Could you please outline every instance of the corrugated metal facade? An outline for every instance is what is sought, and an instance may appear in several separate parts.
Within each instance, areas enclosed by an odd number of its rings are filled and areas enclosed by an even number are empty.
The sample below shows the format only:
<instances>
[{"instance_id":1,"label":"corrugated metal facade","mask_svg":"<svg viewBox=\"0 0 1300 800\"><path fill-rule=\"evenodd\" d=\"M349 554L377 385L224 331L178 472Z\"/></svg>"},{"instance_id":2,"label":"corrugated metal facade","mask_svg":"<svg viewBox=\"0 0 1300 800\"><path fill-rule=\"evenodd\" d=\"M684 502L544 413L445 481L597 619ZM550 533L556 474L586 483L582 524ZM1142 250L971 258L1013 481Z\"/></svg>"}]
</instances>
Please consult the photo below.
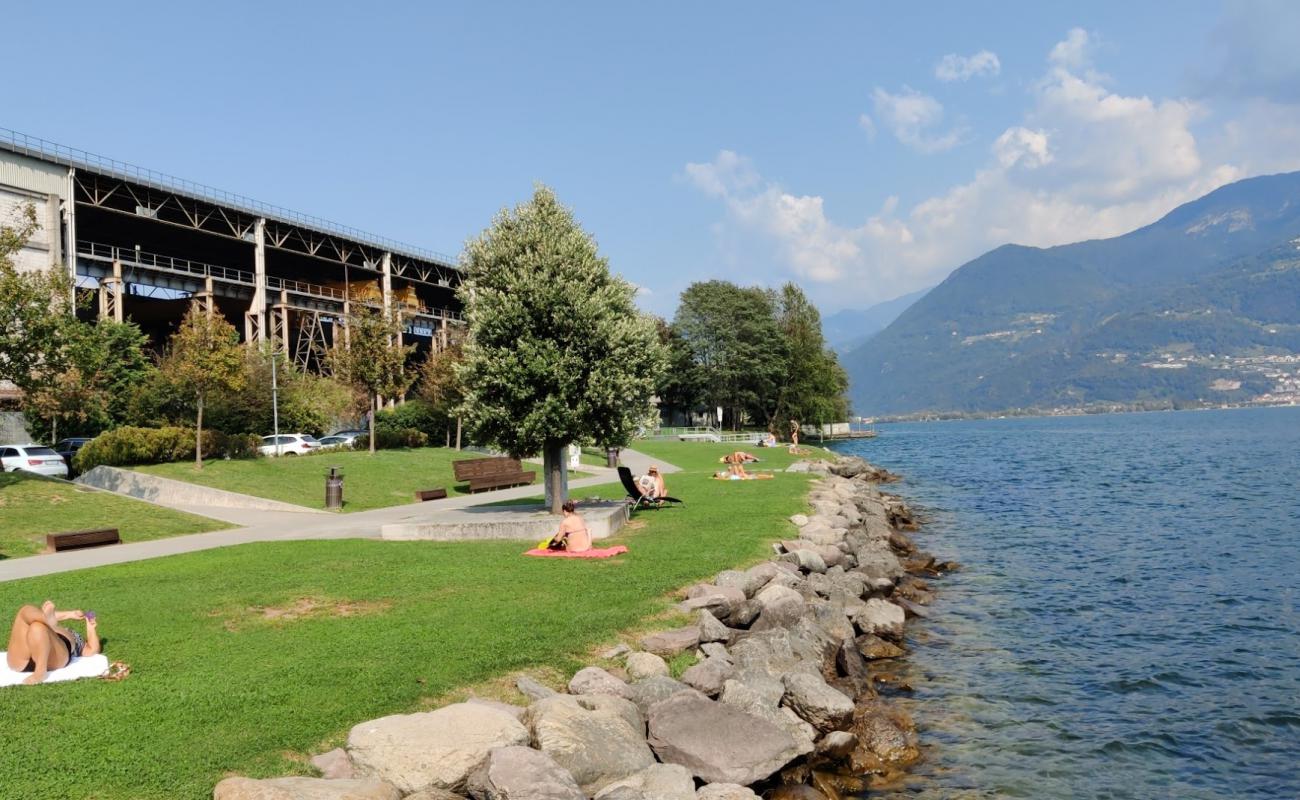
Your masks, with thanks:
<instances>
[{"instance_id":1,"label":"corrugated metal facade","mask_svg":"<svg viewBox=\"0 0 1300 800\"><path fill-rule=\"evenodd\" d=\"M51 164L6 151L0 150L0 187L9 187L43 195L54 194L62 197L68 190L68 168L59 165Z\"/></svg>"},{"instance_id":2,"label":"corrugated metal facade","mask_svg":"<svg viewBox=\"0 0 1300 800\"><path fill-rule=\"evenodd\" d=\"M0 151L0 224L9 225L16 223L23 206L29 203L34 206L40 227L32 236L25 247L13 255L15 266L22 271L44 269L61 262L60 238L62 234L59 201L68 191L68 171L66 167L47 163L5 151Z\"/></svg>"}]
</instances>

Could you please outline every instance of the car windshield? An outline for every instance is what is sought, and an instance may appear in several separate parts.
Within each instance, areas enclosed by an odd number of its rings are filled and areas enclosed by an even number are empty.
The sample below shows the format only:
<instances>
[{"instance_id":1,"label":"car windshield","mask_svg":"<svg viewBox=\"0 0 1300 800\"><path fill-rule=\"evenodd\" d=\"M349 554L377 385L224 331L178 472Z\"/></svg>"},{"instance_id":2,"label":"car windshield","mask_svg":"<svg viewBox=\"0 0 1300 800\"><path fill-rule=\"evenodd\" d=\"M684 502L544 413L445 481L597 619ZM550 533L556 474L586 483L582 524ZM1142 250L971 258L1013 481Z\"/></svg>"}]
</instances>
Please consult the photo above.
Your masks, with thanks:
<instances>
[{"instance_id":1,"label":"car windshield","mask_svg":"<svg viewBox=\"0 0 1300 800\"><path fill-rule=\"evenodd\" d=\"M320 440L320 444L335 444L340 443L344 441L344 437L338 436L328 436Z\"/></svg>"},{"instance_id":2,"label":"car windshield","mask_svg":"<svg viewBox=\"0 0 1300 800\"><path fill-rule=\"evenodd\" d=\"M56 456L57 454L54 450L48 447L26 447L24 449L28 456Z\"/></svg>"},{"instance_id":3,"label":"car windshield","mask_svg":"<svg viewBox=\"0 0 1300 800\"><path fill-rule=\"evenodd\" d=\"M313 436L309 435L304 435L301 437L304 442L311 443L319 443Z\"/></svg>"}]
</instances>

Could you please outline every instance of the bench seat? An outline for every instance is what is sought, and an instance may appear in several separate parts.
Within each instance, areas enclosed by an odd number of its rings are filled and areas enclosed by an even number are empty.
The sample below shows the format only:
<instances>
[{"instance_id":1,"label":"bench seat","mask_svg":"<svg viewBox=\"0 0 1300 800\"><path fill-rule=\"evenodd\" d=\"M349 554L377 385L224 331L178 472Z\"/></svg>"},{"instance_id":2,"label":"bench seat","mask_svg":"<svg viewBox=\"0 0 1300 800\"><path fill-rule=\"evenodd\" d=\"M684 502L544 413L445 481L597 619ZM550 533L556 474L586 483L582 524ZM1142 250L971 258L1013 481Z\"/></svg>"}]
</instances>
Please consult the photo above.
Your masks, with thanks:
<instances>
[{"instance_id":1,"label":"bench seat","mask_svg":"<svg viewBox=\"0 0 1300 800\"><path fill-rule=\"evenodd\" d=\"M47 534L46 539L47 548L52 552L57 552L120 543L119 531L115 528L91 529Z\"/></svg>"}]
</instances>

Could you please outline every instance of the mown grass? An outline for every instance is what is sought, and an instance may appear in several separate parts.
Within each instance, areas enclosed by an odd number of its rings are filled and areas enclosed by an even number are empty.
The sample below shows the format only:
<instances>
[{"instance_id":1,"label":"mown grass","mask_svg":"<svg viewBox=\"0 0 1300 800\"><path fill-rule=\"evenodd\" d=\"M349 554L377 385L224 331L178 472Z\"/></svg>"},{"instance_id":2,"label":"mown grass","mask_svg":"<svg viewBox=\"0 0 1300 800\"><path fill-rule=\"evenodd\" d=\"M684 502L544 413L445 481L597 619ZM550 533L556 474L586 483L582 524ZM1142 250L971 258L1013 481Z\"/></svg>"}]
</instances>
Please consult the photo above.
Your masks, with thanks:
<instances>
[{"instance_id":1,"label":"mown grass","mask_svg":"<svg viewBox=\"0 0 1300 800\"><path fill-rule=\"evenodd\" d=\"M379 450L374 454L355 451L332 451L315 455L206 462L202 471L196 471L191 463L171 463L134 467L139 471L164 477L314 508L324 508L324 479L330 466L341 466L344 472L344 512L354 512L414 502L414 491L442 487L451 495L467 493L469 487L455 483L452 461L482 457L481 454L445 448ZM541 468L526 464L524 469L535 473L535 483L541 478Z\"/></svg>"},{"instance_id":2,"label":"mown grass","mask_svg":"<svg viewBox=\"0 0 1300 800\"><path fill-rule=\"evenodd\" d=\"M88 681L0 691L0 773L4 798L206 798L223 775L310 774L304 756L341 744L352 724L379 716L422 709L466 686L490 681L514 670L548 667L567 673L581 665L592 648L666 618L672 591L724 569L761 560L771 540L790 534L789 515L806 509L807 477L784 473L769 481L725 482L710 479L717 456L708 445L667 443L646 447L662 460L696 468L670 476L673 492L687 501L686 507L640 512L619 538L632 552L613 560L586 562L524 558L525 542L446 543L355 540L253 544L0 585L0 610L51 597L63 606L97 610L110 659L129 662L132 674L123 682ZM578 493L621 497L621 487L611 485Z\"/></svg>"},{"instance_id":3,"label":"mown grass","mask_svg":"<svg viewBox=\"0 0 1300 800\"><path fill-rule=\"evenodd\" d=\"M49 533L103 527L117 527L123 541L132 542L215 530L230 527L228 523L175 511L132 499L20 472L0 473L0 558L22 557L41 552L45 546L45 535Z\"/></svg>"}]
</instances>

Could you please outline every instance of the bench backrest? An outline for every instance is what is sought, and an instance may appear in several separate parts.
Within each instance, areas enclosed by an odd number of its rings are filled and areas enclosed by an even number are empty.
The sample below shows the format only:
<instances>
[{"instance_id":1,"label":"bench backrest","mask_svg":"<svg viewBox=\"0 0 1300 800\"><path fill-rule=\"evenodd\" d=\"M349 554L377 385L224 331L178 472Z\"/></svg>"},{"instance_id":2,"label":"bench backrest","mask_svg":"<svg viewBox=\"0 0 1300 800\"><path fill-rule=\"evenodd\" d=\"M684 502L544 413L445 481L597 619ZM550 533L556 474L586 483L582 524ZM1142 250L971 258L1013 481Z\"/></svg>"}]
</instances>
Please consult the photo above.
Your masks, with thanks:
<instances>
[{"instance_id":1,"label":"bench backrest","mask_svg":"<svg viewBox=\"0 0 1300 800\"><path fill-rule=\"evenodd\" d=\"M496 475L517 473L522 472L520 462L516 459L505 457L489 457L491 458L468 459L453 462L454 473L457 480L467 480L472 478L487 477Z\"/></svg>"}]
</instances>

